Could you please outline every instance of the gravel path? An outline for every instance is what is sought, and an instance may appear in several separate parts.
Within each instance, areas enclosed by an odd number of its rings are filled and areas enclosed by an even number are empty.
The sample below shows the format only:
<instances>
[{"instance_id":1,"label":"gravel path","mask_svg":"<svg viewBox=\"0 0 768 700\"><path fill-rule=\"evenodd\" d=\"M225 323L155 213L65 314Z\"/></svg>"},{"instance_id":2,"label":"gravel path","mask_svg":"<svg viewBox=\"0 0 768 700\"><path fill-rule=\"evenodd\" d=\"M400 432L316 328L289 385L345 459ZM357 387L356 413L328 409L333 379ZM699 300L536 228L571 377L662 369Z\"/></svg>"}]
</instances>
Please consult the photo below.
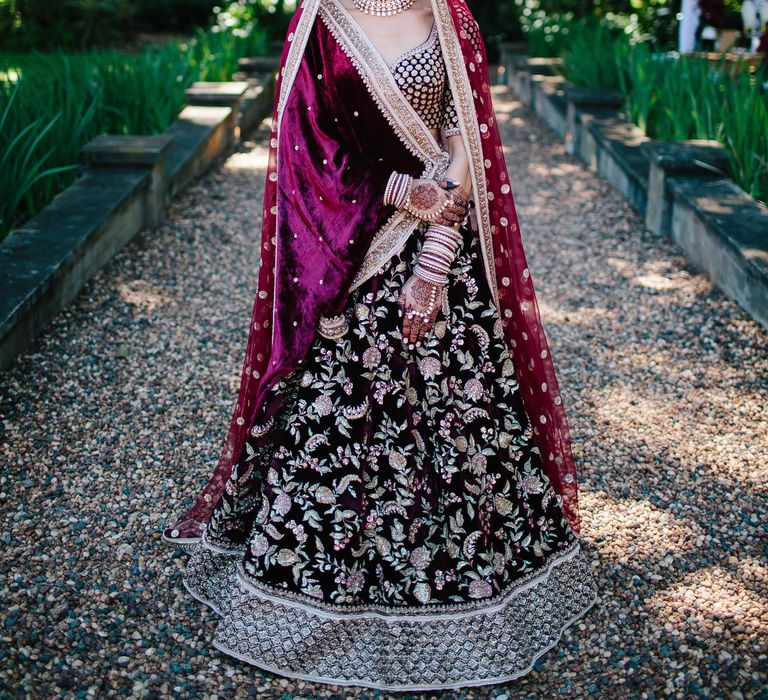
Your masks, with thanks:
<instances>
[{"instance_id":1,"label":"gravel path","mask_svg":"<svg viewBox=\"0 0 768 700\"><path fill-rule=\"evenodd\" d=\"M511 684L442 695L457 698L767 698L768 580L766 515L768 488L768 334L694 271L673 245L646 232L641 218L611 186L583 169L551 131L501 87L496 96L522 228L571 423L579 463L584 546L599 573L602 595L592 612L573 626L529 675ZM182 589L179 576L186 558L159 542L160 529L208 474L218 456L235 395L257 276L258 230L267 131L263 129L174 203L165 224L134 239L0 381L2 419L0 509L2 630L0 697L348 698L385 697L380 692L293 683L230 660L207 645L216 619Z\"/></svg>"}]
</instances>

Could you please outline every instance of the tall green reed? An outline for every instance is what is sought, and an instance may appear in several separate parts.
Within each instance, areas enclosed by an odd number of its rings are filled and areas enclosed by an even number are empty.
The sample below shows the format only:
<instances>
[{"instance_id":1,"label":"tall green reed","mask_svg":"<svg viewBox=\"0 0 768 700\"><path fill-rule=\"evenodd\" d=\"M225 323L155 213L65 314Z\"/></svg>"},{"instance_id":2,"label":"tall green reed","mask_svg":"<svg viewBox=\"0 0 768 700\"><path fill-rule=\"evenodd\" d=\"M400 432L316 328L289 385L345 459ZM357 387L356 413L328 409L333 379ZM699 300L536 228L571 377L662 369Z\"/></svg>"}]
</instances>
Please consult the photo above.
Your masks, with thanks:
<instances>
[{"instance_id":1,"label":"tall green reed","mask_svg":"<svg viewBox=\"0 0 768 700\"><path fill-rule=\"evenodd\" d=\"M269 43L263 31L227 31L213 27L197 31L190 39L154 46L136 54L113 50L98 50L79 53L52 53L0 54L0 240L11 230L33 215L74 179L78 152L83 145L100 133L123 134L154 134L162 132L174 119L184 104L184 91L195 80L228 80L235 71L239 57L266 53Z\"/></svg>"},{"instance_id":2,"label":"tall green reed","mask_svg":"<svg viewBox=\"0 0 768 700\"><path fill-rule=\"evenodd\" d=\"M765 71L737 70L734 75L724 64L724 59L713 63L703 57L653 54L646 46L639 44L628 51L621 75L621 88L625 95L625 110L630 119L641 127L648 136L662 140L717 139L727 151L733 180L751 196L768 204L768 97L762 86L766 79Z\"/></svg>"},{"instance_id":3,"label":"tall green reed","mask_svg":"<svg viewBox=\"0 0 768 700\"><path fill-rule=\"evenodd\" d=\"M575 20L571 14L555 15L548 15L540 12L534 17L525 19L523 29L528 49L528 55L535 57L559 57L564 46L568 43L571 28Z\"/></svg>"},{"instance_id":4,"label":"tall green reed","mask_svg":"<svg viewBox=\"0 0 768 700\"><path fill-rule=\"evenodd\" d=\"M731 81L730 88L724 92L724 99L722 103L723 120L716 137L728 148L731 170L737 183L752 196L768 204L768 99L756 87L756 82L768 80L768 75L762 73L757 80L744 71Z\"/></svg>"},{"instance_id":5,"label":"tall green reed","mask_svg":"<svg viewBox=\"0 0 768 700\"><path fill-rule=\"evenodd\" d=\"M620 66L616 56L628 44L628 40L620 29L593 17L587 17L572 21L566 39L560 43L559 54L563 61L565 75L575 86L586 87L618 89L620 85Z\"/></svg>"},{"instance_id":6,"label":"tall green reed","mask_svg":"<svg viewBox=\"0 0 768 700\"><path fill-rule=\"evenodd\" d=\"M751 72L747 69L734 72L725 65L725 59L712 63L704 57L655 52L647 42L636 42L618 26L609 22L589 18L569 21L559 28L556 48L563 61L562 71L571 82L581 87L619 89L624 95L624 112L650 137L662 140L718 139L728 151L733 180L755 199L768 203L768 97L764 88L767 76L765 71ZM551 22L541 21L536 32L542 32Z\"/></svg>"}]
</instances>

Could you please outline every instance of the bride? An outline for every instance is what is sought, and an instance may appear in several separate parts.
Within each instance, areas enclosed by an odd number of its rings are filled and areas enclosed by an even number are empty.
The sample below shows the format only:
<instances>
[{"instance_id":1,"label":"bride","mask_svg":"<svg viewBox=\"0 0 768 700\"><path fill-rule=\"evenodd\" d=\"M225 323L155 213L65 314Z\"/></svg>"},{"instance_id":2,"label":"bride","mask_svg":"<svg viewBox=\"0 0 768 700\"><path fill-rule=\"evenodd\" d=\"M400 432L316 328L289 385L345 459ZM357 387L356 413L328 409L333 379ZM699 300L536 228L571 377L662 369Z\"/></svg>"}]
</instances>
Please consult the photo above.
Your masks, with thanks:
<instances>
[{"instance_id":1,"label":"bride","mask_svg":"<svg viewBox=\"0 0 768 700\"><path fill-rule=\"evenodd\" d=\"M165 530L164 539L191 552L183 580L190 593L220 615L212 643L220 651L271 672L305 680L397 690L424 690L504 682L523 675L595 601L598 590L580 544L576 473L565 415L522 244L509 176L492 106L485 47L464 0L303 0L290 22L278 76L263 213L260 271L237 403L218 465L192 507Z\"/></svg>"}]
</instances>

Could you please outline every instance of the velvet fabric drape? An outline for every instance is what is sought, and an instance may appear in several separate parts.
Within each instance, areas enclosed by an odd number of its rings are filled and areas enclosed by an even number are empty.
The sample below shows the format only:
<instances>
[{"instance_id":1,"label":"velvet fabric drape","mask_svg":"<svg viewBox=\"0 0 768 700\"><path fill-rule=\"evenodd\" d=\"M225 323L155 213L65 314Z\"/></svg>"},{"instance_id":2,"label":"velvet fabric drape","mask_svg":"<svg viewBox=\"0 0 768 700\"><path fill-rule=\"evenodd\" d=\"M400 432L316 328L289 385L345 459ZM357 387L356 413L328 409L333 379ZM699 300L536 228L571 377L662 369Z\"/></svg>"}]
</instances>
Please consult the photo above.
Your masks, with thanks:
<instances>
[{"instance_id":1,"label":"velvet fabric drape","mask_svg":"<svg viewBox=\"0 0 768 700\"><path fill-rule=\"evenodd\" d=\"M263 212L260 270L236 405L217 466L191 508L165 530L164 539L182 544L198 540L245 445L246 437L269 389L299 365L313 339L320 317L341 312L347 300L350 284L375 235L395 210L382 204L385 183L392 169L420 176L425 164L402 142L380 105L381 98L316 15L320 3L336 0L305 0L294 13L283 50L275 100ZM576 473L565 414L524 251L506 163L492 104L486 53L477 25L463 0L432 0L465 143L473 163L473 183L479 235L484 236L486 261L506 335L546 469L573 530L579 532Z\"/></svg>"}]
</instances>

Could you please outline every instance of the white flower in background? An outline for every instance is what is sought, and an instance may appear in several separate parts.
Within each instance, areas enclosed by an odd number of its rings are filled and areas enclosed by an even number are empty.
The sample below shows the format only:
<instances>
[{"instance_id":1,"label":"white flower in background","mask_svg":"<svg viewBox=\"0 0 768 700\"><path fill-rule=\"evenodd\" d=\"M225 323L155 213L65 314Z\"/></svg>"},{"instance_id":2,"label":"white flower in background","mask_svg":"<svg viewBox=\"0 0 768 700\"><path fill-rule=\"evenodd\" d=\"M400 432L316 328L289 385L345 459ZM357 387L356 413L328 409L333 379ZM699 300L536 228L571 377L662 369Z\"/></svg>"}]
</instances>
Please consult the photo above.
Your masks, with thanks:
<instances>
[{"instance_id":1,"label":"white flower in background","mask_svg":"<svg viewBox=\"0 0 768 700\"><path fill-rule=\"evenodd\" d=\"M524 492L528 494L537 494L541 493L543 489L543 485L538 476L536 475L528 475L522 479L522 487Z\"/></svg>"},{"instance_id":2,"label":"white flower in background","mask_svg":"<svg viewBox=\"0 0 768 700\"><path fill-rule=\"evenodd\" d=\"M363 570L357 570L350 574L346 581L346 588L348 593L355 594L361 591L364 585L365 577Z\"/></svg>"},{"instance_id":3,"label":"white flower in background","mask_svg":"<svg viewBox=\"0 0 768 700\"><path fill-rule=\"evenodd\" d=\"M372 346L363 352L363 365L368 369L372 369L376 368L379 364L381 359L381 353L376 347Z\"/></svg>"},{"instance_id":4,"label":"white flower in background","mask_svg":"<svg viewBox=\"0 0 768 700\"><path fill-rule=\"evenodd\" d=\"M503 516L507 515L513 510L514 506L510 500L499 494L495 495L495 507L498 512Z\"/></svg>"},{"instance_id":5,"label":"white flower in background","mask_svg":"<svg viewBox=\"0 0 768 700\"><path fill-rule=\"evenodd\" d=\"M332 490L326 486L322 486L317 489L315 496L317 501L322 504L332 504L336 502L336 497Z\"/></svg>"},{"instance_id":6,"label":"white flower in background","mask_svg":"<svg viewBox=\"0 0 768 700\"><path fill-rule=\"evenodd\" d=\"M482 398L483 392L483 384L477 379L469 379L465 385L465 394L469 400L477 401Z\"/></svg>"},{"instance_id":7,"label":"white flower in background","mask_svg":"<svg viewBox=\"0 0 768 700\"><path fill-rule=\"evenodd\" d=\"M502 574L505 568L506 562L504 555L496 553L493 558L493 566L494 572L498 575Z\"/></svg>"},{"instance_id":8,"label":"white flower in background","mask_svg":"<svg viewBox=\"0 0 768 700\"><path fill-rule=\"evenodd\" d=\"M486 456L483 454L478 452L473 455L470 459L470 470L473 474L478 475L485 473L486 470L487 460Z\"/></svg>"},{"instance_id":9,"label":"white flower in background","mask_svg":"<svg viewBox=\"0 0 768 700\"><path fill-rule=\"evenodd\" d=\"M425 604L430 600L431 596L431 589L429 584L421 582L417 584L414 588L414 596L420 602Z\"/></svg>"},{"instance_id":10,"label":"white flower in background","mask_svg":"<svg viewBox=\"0 0 768 700\"><path fill-rule=\"evenodd\" d=\"M253 539L250 546L251 552L253 556L257 557L262 556L267 552L269 547L269 543L266 537L262 535L256 535Z\"/></svg>"},{"instance_id":11,"label":"white flower in background","mask_svg":"<svg viewBox=\"0 0 768 700\"><path fill-rule=\"evenodd\" d=\"M429 356L422 359L419 363L419 368L426 379L432 379L441 371L441 364L439 358Z\"/></svg>"},{"instance_id":12,"label":"white flower in background","mask_svg":"<svg viewBox=\"0 0 768 700\"><path fill-rule=\"evenodd\" d=\"M758 17L758 13L757 8L753 0L744 0L741 10L742 18L744 25L749 29L758 29L760 23Z\"/></svg>"},{"instance_id":13,"label":"white flower in background","mask_svg":"<svg viewBox=\"0 0 768 700\"><path fill-rule=\"evenodd\" d=\"M279 514L283 515L287 514L290 510L292 503L291 497L286 493L283 492L277 495L274 502L273 507Z\"/></svg>"},{"instance_id":14,"label":"white flower in background","mask_svg":"<svg viewBox=\"0 0 768 700\"><path fill-rule=\"evenodd\" d=\"M404 469L407 465L407 458L403 453L393 449L389 456L389 462L391 466L395 469L400 470Z\"/></svg>"},{"instance_id":15,"label":"white flower in background","mask_svg":"<svg viewBox=\"0 0 768 700\"><path fill-rule=\"evenodd\" d=\"M415 569L422 570L428 568L430 561L430 557L426 547L419 547L413 551L410 557L410 562Z\"/></svg>"},{"instance_id":16,"label":"white flower in background","mask_svg":"<svg viewBox=\"0 0 768 700\"><path fill-rule=\"evenodd\" d=\"M471 598L485 598L491 596L492 592L492 588L490 584L485 581L476 580L469 584L469 594Z\"/></svg>"},{"instance_id":17,"label":"white flower in background","mask_svg":"<svg viewBox=\"0 0 768 700\"><path fill-rule=\"evenodd\" d=\"M280 550L277 557L277 561L279 565L286 566L290 566L296 563L300 560L297 554L293 551L289 549L285 548Z\"/></svg>"}]
</instances>

